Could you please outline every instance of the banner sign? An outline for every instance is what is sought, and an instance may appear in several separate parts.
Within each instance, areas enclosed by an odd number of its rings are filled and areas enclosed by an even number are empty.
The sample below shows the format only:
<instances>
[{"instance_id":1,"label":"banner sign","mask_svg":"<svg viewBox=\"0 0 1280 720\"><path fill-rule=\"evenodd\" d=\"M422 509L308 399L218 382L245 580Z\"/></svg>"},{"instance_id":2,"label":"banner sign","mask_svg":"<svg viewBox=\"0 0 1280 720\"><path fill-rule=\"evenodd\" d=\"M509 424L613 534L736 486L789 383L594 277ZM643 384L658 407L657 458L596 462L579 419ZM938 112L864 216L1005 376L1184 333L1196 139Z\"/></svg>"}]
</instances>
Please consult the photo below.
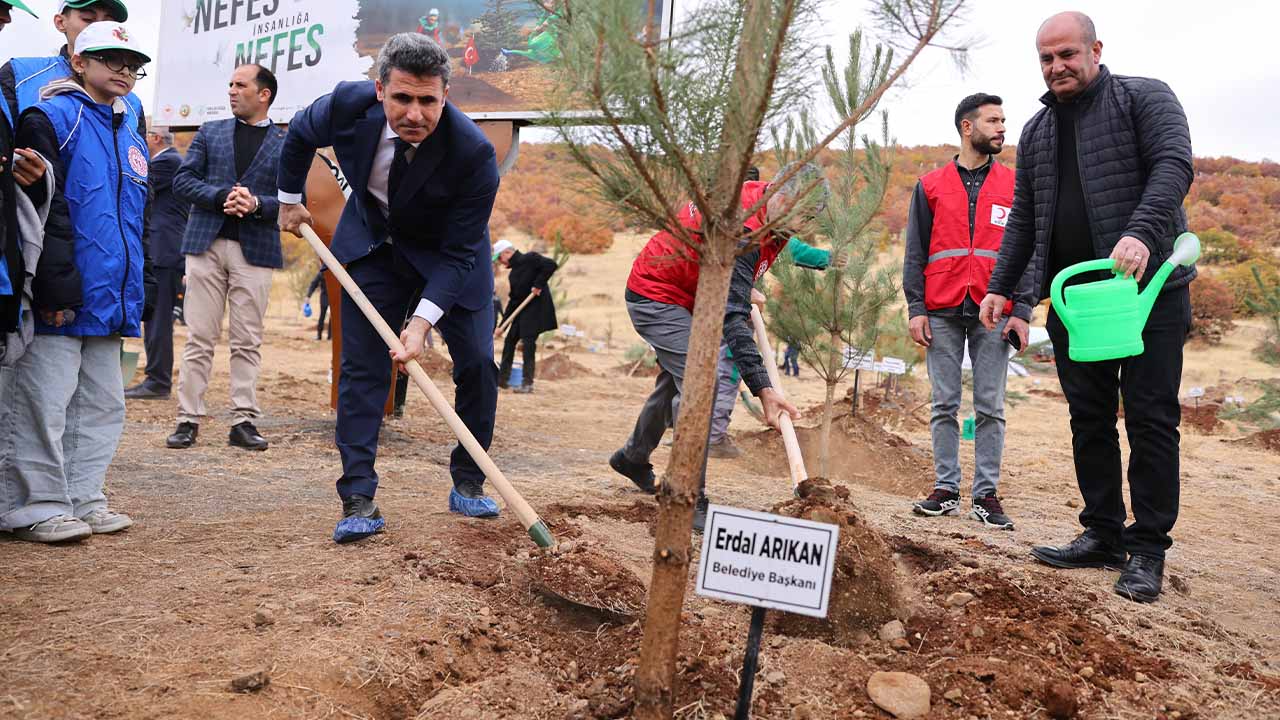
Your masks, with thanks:
<instances>
[{"instance_id":1,"label":"banner sign","mask_svg":"<svg viewBox=\"0 0 1280 720\"><path fill-rule=\"evenodd\" d=\"M399 32L415 32L433 37L453 60L449 100L474 119L535 119L549 109L554 86L553 69L561 57L558 42L559 0L256 0L165 0L161 10L158 81L152 116L159 126L197 126L206 121L231 117L226 88L234 67L248 63L263 65L277 76L280 92L269 113L273 122L284 123L339 82L373 78L375 59L388 37ZM657 0L657 17L663 37L669 37L673 0ZM650 0L636 0L637 32L643 32Z\"/></svg>"},{"instance_id":2,"label":"banner sign","mask_svg":"<svg viewBox=\"0 0 1280 720\"><path fill-rule=\"evenodd\" d=\"M697 594L724 600L818 617L826 616L840 528L835 525L717 505L709 505L696 587Z\"/></svg>"}]
</instances>

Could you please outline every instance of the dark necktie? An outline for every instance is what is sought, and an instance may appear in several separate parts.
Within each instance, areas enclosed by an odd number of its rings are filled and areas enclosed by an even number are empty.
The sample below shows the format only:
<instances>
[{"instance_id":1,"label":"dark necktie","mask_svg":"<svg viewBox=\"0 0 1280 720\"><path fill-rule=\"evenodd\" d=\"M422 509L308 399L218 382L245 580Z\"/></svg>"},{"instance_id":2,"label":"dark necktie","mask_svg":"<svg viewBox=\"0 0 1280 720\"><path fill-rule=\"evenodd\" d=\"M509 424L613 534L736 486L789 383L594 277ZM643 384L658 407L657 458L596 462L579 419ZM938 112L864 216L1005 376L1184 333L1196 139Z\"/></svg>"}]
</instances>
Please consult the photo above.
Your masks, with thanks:
<instances>
[{"instance_id":1,"label":"dark necktie","mask_svg":"<svg viewBox=\"0 0 1280 720\"><path fill-rule=\"evenodd\" d=\"M398 137L395 140L395 152L388 176L388 207L391 206L409 166L408 152L413 146L408 142Z\"/></svg>"}]
</instances>

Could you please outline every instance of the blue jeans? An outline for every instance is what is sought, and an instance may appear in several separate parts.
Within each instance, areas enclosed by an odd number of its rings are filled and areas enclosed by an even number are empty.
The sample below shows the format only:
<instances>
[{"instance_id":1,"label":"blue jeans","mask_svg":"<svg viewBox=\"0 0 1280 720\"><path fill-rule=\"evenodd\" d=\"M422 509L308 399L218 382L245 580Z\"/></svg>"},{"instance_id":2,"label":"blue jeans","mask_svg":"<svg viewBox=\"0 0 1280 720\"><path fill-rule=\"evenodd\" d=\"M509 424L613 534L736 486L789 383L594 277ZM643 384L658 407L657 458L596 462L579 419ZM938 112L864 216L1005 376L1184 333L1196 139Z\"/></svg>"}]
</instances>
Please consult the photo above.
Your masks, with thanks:
<instances>
[{"instance_id":1,"label":"blue jeans","mask_svg":"<svg viewBox=\"0 0 1280 720\"><path fill-rule=\"evenodd\" d=\"M976 498L997 492L1005 434L1004 402L1008 363L1007 345L1001 335L1007 320L989 332L975 318L929 316L929 327L933 337L925 355L932 388L932 408L931 433L936 477L935 488L958 493L961 476L959 457L960 430L957 415L962 399L962 364L967 340L973 368L973 403L975 411L975 470L971 496Z\"/></svg>"},{"instance_id":2,"label":"blue jeans","mask_svg":"<svg viewBox=\"0 0 1280 720\"><path fill-rule=\"evenodd\" d=\"M4 369L5 403L0 410L0 530L27 527L62 514L83 517L108 504L103 491L106 474L124 427L125 409L120 363L121 341L119 337L72 337L39 334L13 369Z\"/></svg>"}]
</instances>

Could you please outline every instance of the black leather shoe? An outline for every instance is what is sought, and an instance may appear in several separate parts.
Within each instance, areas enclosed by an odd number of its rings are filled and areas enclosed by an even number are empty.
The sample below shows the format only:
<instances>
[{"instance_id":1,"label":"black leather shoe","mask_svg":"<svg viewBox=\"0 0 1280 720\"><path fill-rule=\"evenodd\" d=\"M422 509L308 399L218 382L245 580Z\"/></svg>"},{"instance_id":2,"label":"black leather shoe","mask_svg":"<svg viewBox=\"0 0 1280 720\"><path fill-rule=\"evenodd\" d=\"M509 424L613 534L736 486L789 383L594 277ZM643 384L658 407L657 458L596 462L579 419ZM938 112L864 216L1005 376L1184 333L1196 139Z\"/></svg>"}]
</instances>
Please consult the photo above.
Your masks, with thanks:
<instances>
[{"instance_id":1,"label":"black leather shoe","mask_svg":"<svg viewBox=\"0 0 1280 720\"><path fill-rule=\"evenodd\" d=\"M1164 563L1163 559L1142 555L1132 555L1124 566L1120 576L1114 586L1114 591L1120 596L1135 602L1147 603L1154 602L1162 591L1163 567Z\"/></svg>"},{"instance_id":2,"label":"black leather shoe","mask_svg":"<svg viewBox=\"0 0 1280 720\"><path fill-rule=\"evenodd\" d=\"M651 463L635 463L628 460L622 450L618 450L611 457L609 461L611 468L629 479L642 491L649 494L656 494L655 477Z\"/></svg>"},{"instance_id":3,"label":"black leather shoe","mask_svg":"<svg viewBox=\"0 0 1280 720\"><path fill-rule=\"evenodd\" d=\"M1034 546L1031 551L1032 556L1041 562L1054 567L1071 569L1080 568L1099 568L1118 569L1125 564L1126 555L1123 550L1102 540L1091 530L1087 530L1064 546Z\"/></svg>"},{"instance_id":4,"label":"black leather shoe","mask_svg":"<svg viewBox=\"0 0 1280 720\"><path fill-rule=\"evenodd\" d=\"M255 426L250 422L243 422L232 426L229 433L229 444L250 450L261 451L268 449L269 445L268 441L260 435Z\"/></svg>"},{"instance_id":5,"label":"black leather shoe","mask_svg":"<svg viewBox=\"0 0 1280 720\"><path fill-rule=\"evenodd\" d=\"M177 427L174 433L167 438L166 443L166 447L174 449L183 449L191 447L195 442L198 436L198 424L187 422L180 422Z\"/></svg>"},{"instance_id":6,"label":"black leather shoe","mask_svg":"<svg viewBox=\"0 0 1280 720\"><path fill-rule=\"evenodd\" d=\"M359 517L371 519L377 519L382 517L379 509L373 499L364 495L354 494L347 498L343 499L343 517Z\"/></svg>"},{"instance_id":7,"label":"black leather shoe","mask_svg":"<svg viewBox=\"0 0 1280 720\"><path fill-rule=\"evenodd\" d=\"M170 392L158 390L145 381L124 390L124 397L127 399L166 399L170 397Z\"/></svg>"}]
</instances>

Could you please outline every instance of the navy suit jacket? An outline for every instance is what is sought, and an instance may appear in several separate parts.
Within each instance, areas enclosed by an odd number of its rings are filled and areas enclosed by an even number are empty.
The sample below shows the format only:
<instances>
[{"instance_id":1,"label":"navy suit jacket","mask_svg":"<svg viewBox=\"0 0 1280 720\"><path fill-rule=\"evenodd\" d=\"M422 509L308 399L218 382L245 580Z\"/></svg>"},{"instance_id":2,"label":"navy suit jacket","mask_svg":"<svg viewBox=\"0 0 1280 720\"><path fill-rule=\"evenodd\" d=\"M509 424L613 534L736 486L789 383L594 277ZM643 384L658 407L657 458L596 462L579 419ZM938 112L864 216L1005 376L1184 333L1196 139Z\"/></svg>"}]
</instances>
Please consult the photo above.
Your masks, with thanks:
<instances>
[{"instance_id":1,"label":"navy suit jacket","mask_svg":"<svg viewBox=\"0 0 1280 720\"><path fill-rule=\"evenodd\" d=\"M437 127L419 147L392 202L388 219L367 189L373 161L388 122L372 81L342 82L331 92L294 116L284 143L278 185L283 193L301 193L316 150L331 145L352 189L330 246L337 259L345 265L366 256L390 237L396 248L426 281L422 296L446 313L456 305L473 312L491 306L494 285L487 225L499 185L495 151L478 126L447 101Z\"/></svg>"},{"instance_id":2,"label":"navy suit jacket","mask_svg":"<svg viewBox=\"0 0 1280 720\"><path fill-rule=\"evenodd\" d=\"M183 254L196 255L206 252L217 237L227 217L222 210L226 195L237 182L258 198L261 204L259 217L246 216L240 223L240 246L246 261L258 267L281 268L284 264L277 221L279 205L276 181L285 131L275 126L269 128L257 154L242 178L236 175L234 131L237 120L233 118L207 122L199 129L173 182L174 191L178 198L192 205L182 245Z\"/></svg>"},{"instance_id":3,"label":"navy suit jacket","mask_svg":"<svg viewBox=\"0 0 1280 720\"><path fill-rule=\"evenodd\" d=\"M191 204L178 200L173 191L173 179L184 159L176 149L169 148L152 158L149 171L149 177L153 192L150 243L151 258L154 266L164 268L183 268L184 258L181 246Z\"/></svg>"}]
</instances>

